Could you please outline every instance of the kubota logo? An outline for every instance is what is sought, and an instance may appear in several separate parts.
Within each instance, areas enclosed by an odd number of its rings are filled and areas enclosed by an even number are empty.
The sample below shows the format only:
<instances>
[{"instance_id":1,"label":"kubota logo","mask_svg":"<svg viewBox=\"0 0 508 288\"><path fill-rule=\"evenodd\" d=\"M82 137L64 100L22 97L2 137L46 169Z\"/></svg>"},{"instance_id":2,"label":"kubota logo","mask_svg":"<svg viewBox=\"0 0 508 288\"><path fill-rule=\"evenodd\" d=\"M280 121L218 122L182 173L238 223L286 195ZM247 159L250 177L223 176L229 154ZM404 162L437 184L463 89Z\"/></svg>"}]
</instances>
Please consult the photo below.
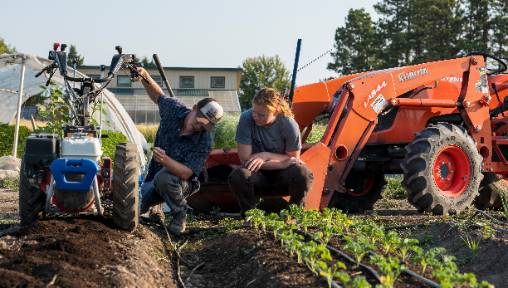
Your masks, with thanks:
<instances>
[{"instance_id":1,"label":"kubota logo","mask_svg":"<svg viewBox=\"0 0 508 288\"><path fill-rule=\"evenodd\" d=\"M364 102L364 107L366 108L371 100L375 98L377 94L381 91L381 89L386 87L387 85L386 81L384 81L380 84L378 84L376 88L371 91L371 92L366 98Z\"/></svg>"},{"instance_id":2,"label":"kubota logo","mask_svg":"<svg viewBox=\"0 0 508 288\"><path fill-rule=\"evenodd\" d=\"M398 74L399 82L404 82L410 80L411 80L420 76L429 74L427 68L420 68L420 69L413 71L408 72L406 73Z\"/></svg>"}]
</instances>

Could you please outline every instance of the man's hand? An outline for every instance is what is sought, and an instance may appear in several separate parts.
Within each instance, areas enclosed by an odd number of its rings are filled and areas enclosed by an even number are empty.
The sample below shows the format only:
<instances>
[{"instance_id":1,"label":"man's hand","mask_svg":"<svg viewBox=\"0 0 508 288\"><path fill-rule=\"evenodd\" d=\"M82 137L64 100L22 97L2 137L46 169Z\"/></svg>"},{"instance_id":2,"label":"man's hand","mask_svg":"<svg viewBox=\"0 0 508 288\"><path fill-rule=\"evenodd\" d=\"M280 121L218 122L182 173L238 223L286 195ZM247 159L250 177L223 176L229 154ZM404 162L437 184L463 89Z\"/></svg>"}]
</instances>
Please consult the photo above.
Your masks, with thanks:
<instances>
[{"instance_id":1,"label":"man's hand","mask_svg":"<svg viewBox=\"0 0 508 288\"><path fill-rule=\"evenodd\" d=\"M157 162L164 166L164 163L168 160L169 156L164 152L166 151L158 147L155 147L153 151L153 159Z\"/></svg>"},{"instance_id":2,"label":"man's hand","mask_svg":"<svg viewBox=\"0 0 508 288\"><path fill-rule=\"evenodd\" d=\"M139 76L132 78L133 81L140 81L144 79L151 79L150 75L149 74L145 69L141 67L137 67L137 72Z\"/></svg>"},{"instance_id":3,"label":"man's hand","mask_svg":"<svg viewBox=\"0 0 508 288\"><path fill-rule=\"evenodd\" d=\"M261 158L257 157L254 154L244 165L249 171L254 172L258 171L262 166L265 162L266 161Z\"/></svg>"}]
</instances>

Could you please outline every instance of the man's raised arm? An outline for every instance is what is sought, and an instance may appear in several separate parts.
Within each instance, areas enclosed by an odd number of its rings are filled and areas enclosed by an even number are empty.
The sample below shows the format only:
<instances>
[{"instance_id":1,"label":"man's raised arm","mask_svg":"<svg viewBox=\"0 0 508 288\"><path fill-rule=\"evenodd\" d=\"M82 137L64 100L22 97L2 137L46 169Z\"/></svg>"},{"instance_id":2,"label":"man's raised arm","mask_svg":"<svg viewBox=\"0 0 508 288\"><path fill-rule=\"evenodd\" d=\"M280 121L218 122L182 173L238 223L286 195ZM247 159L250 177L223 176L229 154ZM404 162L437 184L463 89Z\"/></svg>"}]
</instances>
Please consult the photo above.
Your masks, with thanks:
<instances>
[{"instance_id":1,"label":"man's raised arm","mask_svg":"<svg viewBox=\"0 0 508 288\"><path fill-rule=\"evenodd\" d=\"M162 88L158 85L144 68L138 67L137 69L138 73L143 77L137 77L133 80L137 81L141 81L141 82L146 90L148 95L153 102L157 104L158 102L159 97L163 96L164 94Z\"/></svg>"}]
</instances>

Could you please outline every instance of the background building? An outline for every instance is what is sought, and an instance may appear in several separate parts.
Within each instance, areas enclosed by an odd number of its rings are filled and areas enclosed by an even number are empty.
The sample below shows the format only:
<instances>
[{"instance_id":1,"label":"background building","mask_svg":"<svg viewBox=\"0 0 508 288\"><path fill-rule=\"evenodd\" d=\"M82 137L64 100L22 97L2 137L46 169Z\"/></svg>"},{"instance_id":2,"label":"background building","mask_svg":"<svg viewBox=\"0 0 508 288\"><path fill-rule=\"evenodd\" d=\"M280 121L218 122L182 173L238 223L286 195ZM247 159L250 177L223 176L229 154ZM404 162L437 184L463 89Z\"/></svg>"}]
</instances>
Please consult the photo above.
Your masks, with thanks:
<instances>
[{"instance_id":1,"label":"background building","mask_svg":"<svg viewBox=\"0 0 508 288\"><path fill-rule=\"evenodd\" d=\"M190 108L200 100L206 97L211 97L216 99L223 107L226 112L240 112L241 110L238 98L238 93L240 82L240 76L241 68L198 68L176 67L164 67L165 73L176 97L182 102ZM135 123L157 123L160 119L157 106L149 98L141 83L130 81L130 74L126 71L121 71L113 80L107 88L114 93L132 118ZM93 78L98 78L100 74L100 70L99 66L91 66L85 65L78 68L80 72L84 73ZM147 69L157 83L162 86L162 81L157 68L149 68Z\"/></svg>"}]
</instances>

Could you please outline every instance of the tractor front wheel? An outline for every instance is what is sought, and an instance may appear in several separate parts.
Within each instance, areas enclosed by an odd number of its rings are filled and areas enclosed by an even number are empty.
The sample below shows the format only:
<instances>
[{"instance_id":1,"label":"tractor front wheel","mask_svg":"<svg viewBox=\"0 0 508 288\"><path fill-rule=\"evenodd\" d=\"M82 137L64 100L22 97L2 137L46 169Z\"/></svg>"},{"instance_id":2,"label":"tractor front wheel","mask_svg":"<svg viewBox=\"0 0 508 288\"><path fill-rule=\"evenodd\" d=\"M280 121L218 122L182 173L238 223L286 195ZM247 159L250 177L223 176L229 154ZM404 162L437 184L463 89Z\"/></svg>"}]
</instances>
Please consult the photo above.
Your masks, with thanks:
<instances>
[{"instance_id":1,"label":"tractor front wheel","mask_svg":"<svg viewBox=\"0 0 508 288\"><path fill-rule=\"evenodd\" d=\"M403 186L407 189L409 202L420 211L431 212L435 214L456 214L470 207L478 192L483 175L481 171L482 158L478 152L474 141L462 127L446 123L440 123L429 127L417 134L413 142L406 146L407 154L401 167L404 173Z\"/></svg>"},{"instance_id":2,"label":"tractor front wheel","mask_svg":"<svg viewBox=\"0 0 508 288\"><path fill-rule=\"evenodd\" d=\"M366 171L368 172L351 171L346 179L345 185L347 190L346 193L335 192L329 206L348 212L359 213L363 212L366 210L372 210L374 205L381 197L381 193L386 183L384 175L381 171Z\"/></svg>"},{"instance_id":3,"label":"tractor front wheel","mask_svg":"<svg viewBox=\"0 0 508 288\"><path fill-rule=\"evenodd\" d=\"M503 197L505 202L508 201L508 179L504 176L499 174L491 173L484 173L484 178L482 182L482 186L480 190L480 195L476 198L475 203L477 208L482 209L503 209L503 204L502 199Z\"/></svg>"},{"instance_id":4,"label":"tractor front wheel","mask_svg":"<svg viewBox=\"0 0 508 288\"><path fill-rule=\"evenodd\" d=\"M139 172L140 167L137 148L135 144L129 143L123 143L116 146L115 158L113 172L112 194L113 206L113 211L112 215L114 223L120 228L125 230L132 231L136 228L139 222L139 210L138 206L139 192L138 190Z\"/></svg>"}]
</instances>

